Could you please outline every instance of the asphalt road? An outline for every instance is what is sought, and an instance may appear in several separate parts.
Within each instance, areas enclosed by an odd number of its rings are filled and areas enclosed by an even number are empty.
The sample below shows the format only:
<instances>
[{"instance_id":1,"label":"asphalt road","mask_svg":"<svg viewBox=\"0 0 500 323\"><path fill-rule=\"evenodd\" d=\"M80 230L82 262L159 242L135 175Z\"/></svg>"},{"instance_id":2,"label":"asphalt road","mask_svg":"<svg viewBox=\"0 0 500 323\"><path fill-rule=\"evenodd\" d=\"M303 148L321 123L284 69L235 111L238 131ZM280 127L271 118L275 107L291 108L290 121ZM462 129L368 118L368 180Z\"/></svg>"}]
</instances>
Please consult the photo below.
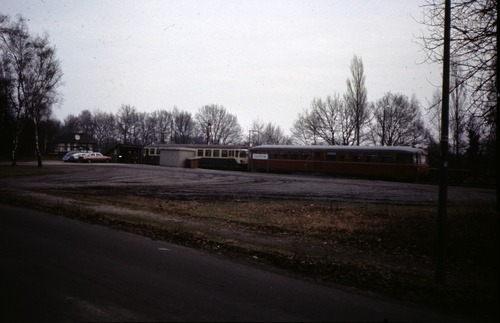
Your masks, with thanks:
<instances>
[{"instance_id":1,"label":"asphalt road","mask_svg":"<svg viewBox=\"0 0 500 323\"><path fill-rule=\"evenodd\" d=\"M1 281L0 320L5 321L195 321L438 321L457 321L457 319L367 296L314 284L230 261L222 257L171 244L47 214L42 212L0 205L0 277Z\"/></svg>"}]
</instances>

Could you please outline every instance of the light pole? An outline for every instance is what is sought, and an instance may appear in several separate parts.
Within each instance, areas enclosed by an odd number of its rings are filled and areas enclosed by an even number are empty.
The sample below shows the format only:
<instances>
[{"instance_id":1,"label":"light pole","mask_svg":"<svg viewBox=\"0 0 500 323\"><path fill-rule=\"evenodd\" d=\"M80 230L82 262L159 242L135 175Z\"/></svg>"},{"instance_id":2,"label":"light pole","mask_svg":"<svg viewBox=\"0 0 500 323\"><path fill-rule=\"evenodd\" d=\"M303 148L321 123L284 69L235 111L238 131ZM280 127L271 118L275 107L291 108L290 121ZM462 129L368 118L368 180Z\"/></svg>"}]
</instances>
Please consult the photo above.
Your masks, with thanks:
<instances>
[{"instance_id":1,"label":"light pole","mask_svg":"<svg viewBox=\"0 0 500 323\"><path fill-rule=\"evenodd\" d=\"M249 149L252 145L252 140L250 139L254 137L250 135L253 133L257 133L258 135L257 144L259 144L258 142L260 133L259 132L258 130L254 130L250 129L249 132Z\"/></svg>"},{"instance_id":2,"label":"light pole","mask_svg":"<svg viewBox=\"0 0 500 323\"><path fill-rule=\"evenodd\" d=\"M211 120L208 121L207 130L207 145L210 145L211 143L211 128L212 124Z\"/></svg>"}]
</instances>

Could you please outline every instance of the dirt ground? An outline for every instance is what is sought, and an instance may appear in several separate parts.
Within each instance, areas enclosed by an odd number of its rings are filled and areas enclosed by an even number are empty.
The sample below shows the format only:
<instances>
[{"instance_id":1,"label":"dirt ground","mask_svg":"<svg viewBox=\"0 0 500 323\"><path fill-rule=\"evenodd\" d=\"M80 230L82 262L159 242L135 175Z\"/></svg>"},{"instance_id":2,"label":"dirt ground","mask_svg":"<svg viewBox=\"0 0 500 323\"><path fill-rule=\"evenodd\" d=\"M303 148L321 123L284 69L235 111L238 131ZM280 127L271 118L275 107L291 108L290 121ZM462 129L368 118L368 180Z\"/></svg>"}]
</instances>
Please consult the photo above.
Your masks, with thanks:
<instances>
[{"instance_id":1,"label":"dirt ground","mask_svg":"<svg viewBox=\"0 0 500 323\"><path fill-rule=\"evenodd\" d=\"M498 287L496 270L498 249L496 225L497 221L495 191L491 189L464 187L449 187L448 234L446 249L446 283L435 284L435 261L437 202L437 187L433 185L302 175L283 175L172 168L142 165L94 164L68 164L53 162L40 169L29 163L16 166L0 165L0 203L8 203L43 209L59 215L108 226L221 254L253 265L360 292L375 294L461 315L471 319L492 320L497 318Z\"/></svg>"}]
</instances>

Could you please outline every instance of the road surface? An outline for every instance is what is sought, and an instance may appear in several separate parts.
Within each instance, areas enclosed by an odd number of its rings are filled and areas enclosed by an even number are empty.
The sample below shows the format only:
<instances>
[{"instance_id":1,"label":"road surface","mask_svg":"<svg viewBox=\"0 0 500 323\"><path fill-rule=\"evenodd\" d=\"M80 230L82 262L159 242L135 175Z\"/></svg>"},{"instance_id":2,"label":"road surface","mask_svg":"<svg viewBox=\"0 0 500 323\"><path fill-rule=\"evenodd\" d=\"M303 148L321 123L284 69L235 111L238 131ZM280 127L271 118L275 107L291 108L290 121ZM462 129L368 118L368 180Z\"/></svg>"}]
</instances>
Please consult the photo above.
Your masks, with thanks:
<instances>
[{"instance_id":1,"label":"road surface","mask_svg":"<svg viewBox=\"0 0 500 323\"><path fill-rule=\"evenodd\" d=\"M375 298L315 284L233 262L222 257L171 244L47 214L42 212L8 206L0 204L0 274L2 285L0 304L2 321L165 321L416 321L457 321L457 319Z\"/></svg>"}]
</instances>

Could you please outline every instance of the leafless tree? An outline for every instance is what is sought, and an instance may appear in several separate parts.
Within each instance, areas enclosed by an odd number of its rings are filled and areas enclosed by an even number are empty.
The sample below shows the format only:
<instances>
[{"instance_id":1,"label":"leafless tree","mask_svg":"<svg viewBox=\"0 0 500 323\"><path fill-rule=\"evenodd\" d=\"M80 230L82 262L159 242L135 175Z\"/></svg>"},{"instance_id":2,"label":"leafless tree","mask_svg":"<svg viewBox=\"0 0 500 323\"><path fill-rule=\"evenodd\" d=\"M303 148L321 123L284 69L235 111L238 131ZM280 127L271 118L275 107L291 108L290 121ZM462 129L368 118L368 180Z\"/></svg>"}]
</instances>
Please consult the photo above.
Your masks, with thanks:
<instances>
[{"instance_id":1,"label":"leafless tree","mask_svg":"<svg viewBox=\"0 0 500 323\"><path fill-rule=\"evenodd\" d=\"M48 34L43 37L32 38L32 45L33 55L32 60L27 62L29 65L28 73L24 79L25 83L24 87L25 96L29 99L25 101L28 113L33 121L35 137L35 150L39 168L43 165L40 150L39 127L43 118L48 118L52 112L52 107L58 100L59 95L57 91L62 79L62 73L59 61L55 55L55 48L51 46L48 39Z\"/></svg>"},{"instance_id":2,"label":"leafless tree","mask_svg":"<svg viewBox=\"0 0 500 323\"><path fill-rule=\"evenodd\" d=\"M303 110L305 111L299 113L296 121L295 121L291 130L293 140L295 143L307 145L314 145L318 144L319 139L318 135L317 126L318 126L314 118L311 117L311 112L307 109Z\"/></svg>"},{"instance_id":3,"label":"leafless tree","mask_svg":"<svg viewBox=\"0 0 500 323\"><path fill-rule=\"evenodd\" d=\"M115 128L116 130L115 118L114 114L100 111L101 110L95 110L92 115L92 119L94 126L94 138L97 140L98 150L102 152L104 148L105 149L109 149L110 144L114 141L116 133Z\"/></svg>"},{"instance_id":4,"label":"leafless tree","mask_svg":"<svg viewBox=\"0 0 500 323\"><path fill-rule=\"evenodd\" d=\"M320 99L313 102L312 112L314 115L314 119L318 126L317 127L318 136L324 140L328 145L334 145L338 143L336 137L340 127L339 123L341 111L347 107L344 102L338 94L333 95L335 96L328 96L326 101L322 102Z\"/></svg>"},{"instance_id":5,"label":"leafless tree","mask_svg":"<svg viewBox=\"0 0 500 323\"><path fill-rule=\"evenodd\" d=\"M442 95L440 89L435 89L432 96L431 100L429 104L427 116L429 128L432 138L435 143L439 142L439 138L441 131L441 109Z\"/></svg>"},{"instance_id":6,"label":"leafless tree","mask_svg":"<svg viewBox=\"0 0 500 323\"><path fill-rule=\"evenodd\" d=\"M452 2L451 11L451 39L450 50L454 63L461 72L459 82L454 82L450 90L452 91L459 86L464 88L470 98L470 105L477 108L481 113L484 123L492 125L490 131L494 136L497 129L498 110L497 108L498 92L496 88L498 64L497 51L498 0L457 0ZM423 17L419 22L427 27L427 32L416 38L426 55L426 62L439 63L443 62L442 49L444 41L444 2L437 0L427 0L423 7Z\"/></svg>"},{"instance_id":7,"label":"leafless tree","mask_svg":"<svg viewBox=\"0 0 500 323\"><path fill-rule=\"evenodd\" d=\"M67 134L73 134L78 133L80 132L79 127L78 117L73 114L68 114L63 120L61 129L61 133L66 135Z\"/></svg>"},{"instance_id":8,"label":"leafless tree","mask_svg":"<svg viewBox=\"0 0 500 323\"><path fill-rule=\"evenodd\" d=\"M90 137L94 137L95 133L95 121L92 113L90 110L84 109L86 110L81 111L77 118L78 125L79 127L78 132L84 133L85 134Z\"/></svg>"},{"instance_id":9,"label":"leafless tree","mask_svg":"<svg viewBox=\"0 0 500 323\"><path fill-rule=\"evenodd\" d=\"M26 104L27 99L24 93L24 80L29 68L27 62L32 59L33 53L31 49L30 38L27 25L24 19L20 17L17 22L10 22L9 17L0 15L0 27L1 47L3 58L6 63L6 70L10 73L12 85L12 93L9 94L10 98L10 108L13 119L13 129L11 158L12 166L16 166L16 154L19 143L19 136L22 130L22 120L27 113Z\"/></svg>"},{"instance_id":10,"label":"leafless tree","mask_svg":"<svg viewBox=\"0 0 500 323\"><path fill-rule=\"evenodd\" d=\"M373 143L385 146L415 146L423 144L426 133L421 115L421 109L418 100L413 96L410 100L407 96L400 94L393 94L387 93L373 105L373 120L371 124L371 135Z\"/></svg>"},{"instance_id":11,"label":"leafless tree","mask_svg":"<svg viewBox=\"0 0 500 323\"><path fill-rule=\"evenodd\" d=\"M129 144L132 138L134 138L137 131L136 129L138 124L138 114L136 108L129 105L122 105L117 114L116 119L116 123L117 127L122 139L122 144Z\"/></svg>"},{"instance_id":12,"label":"leafless tree","mask_svg":"<svg viewBox=\"0 0 500 323\"><path fill-rule=\"evenodd\" d=\"M450 95L450 114L451 142L451 147L455 156L459 156L465 151L466 147L465 139L468 120L473 113L469 106L467 91L464 85L461 81L460 67L456 64L452 64L451 69L451 75L452 89Z\"/></svg>"},{"instance_id":13,"label":"leafless tree","mask_svg":"<svg viewBox=\"0 0 500 323\"><path fill-rule=\"evenodd\" d=\"M35 138L35 150L39 167L42 167L39 138L39 127L42 120L50 116L52 107L58 100L58 94L57 89L61 82L62 74L59 62L55 55L55 48L50 45L47 35L34 37L30 35L25 19L20 16L13 22L6 16L0 15L0 49L7 69L11 72L12 90L10 97L11 112L14 121L12 151L11 155L12 165L16 166L16 153L22 128L22 119L28 117L33 121Z\"/></svg>"},{"instance_id":14,"label":"leafless tree","mask_svg":"<svg viewBox=\"0 0 500 323\"><path fill-rule=\"evenodd\" d=\"M180 111L176 108L174 108L172 113L173 119L173 126L174 124L173 133L173 143L181 144L185 144L192 143L193 139L195 135L195 124L193 120L192 115L188 112L184 111Z\"/></svg>"},{"instance_id":15,"label":"leafless tree","mask_svg":"<svg viewBox=\"0 0 500 323\"><path fill-rule=\"evenodd\" d=\"M156 119L156 125L157 129L155 142L156 141L160 143L172 142L172 134L173 122L172 113L168 111L164 110L158 110L153 112L153 116L152 117Z\"/></svg>"},{"instance_id":16,"label":"leafless tree","mask_svg":"<svg viewBox=\"0 0 500 323\"><path fill-rule=\"evenodd\" d=\"M450 122L450 146L455 158L461 155L467 150L467 139L468 135L472 129L468 129L470 125L474 125L473 128L477 130L479 125L478 121L480 118L481 112L477 113L478 109L471 105L470 96L468 95L467 88L463 82L460 66L452 61L450 80L451 84L449 112ZM438 141L441 128L441 91L437 89L434 93L429 109L430 124L435 140Z\"/></svg>"},{"instance_id":17,"label":"leafless tree","mask_svg":"<svg viewBox=\"0 0 500 323\"><path fill-rule=\"evenodd\" d=\"M138 142L141 146L145 146L153 143L156 141L158 128L158 119L156 118L154 113L147 113L143 112L138 114L139 115L138 122L139 120L138 129L139 133L138 138Z\"/></svg>"},{"instance_id":18,"label":"leafless tree","mask_svg":"<svg viewBox=\"0 0 500 323\"><path fill-rule=\"evenodd\" d=\"M355 111L354 111L346 106L343 107L345 108L340 110L339 118L340 132L340 145L355 145L356 141L356 118Z\"/></svg>"},{"instance_id":19,"label":"leafless tree","mask_svg":"<svg viewBox=\"0 0 500 323\"><path fill-rule=\"evenodd\" d=\"M299 118L294 124L292 131L294 137L298 142L306 144L323 144L334 145L340 143L340 140L336 138L341 138L341 115L346 107L345 103L340 95L336 94L332 96L329 96L324 100L316 98L312 101L310 109L306 109L303 113L299 114Z\"/></svg>"},{"instance_id":20,"label":"leafless tree","mask_svg":"<svg viewBox=\"0 0 500 323\"><path fill-rule=\"evenodd\" d=\"M256 146L261 145L264 143L263 139L263 135L265 126L264 122L258 118L258 119L253 120L251 128L249 130L249 146Z\"/></svg>"},{"instance_id":21,"label":"leafless tree","mask_svg":"<svg viewBox=\"0 0 500 323\"><path fill-rule=\"evenodd\" d=\"M283 130L281 127L270 122L266 124L258 119L253 121L251 129L249 131L249 146L256 146L265 144L274 145L288 145L292 144L292 138L285 135Z\"/></svg>"},{"instance_id":22,"label":"leafless tree","mask_svg":"<svg viewBox=\"0 0 500 323\"><path fill-rule=\"evenodd\" d=\"M354 131L354 143L359 146L362 140L363 129L369 121L369 115L367 99L367 90L365 84L364 66L361 58L355 55L351 62L350 69L352 77L351 79L347 79L347 91L345 95L346 109L347 110L344 116L343 122L353 122L352 128ZM346 123L342 130L348 131L351 126Z\"/></svg>"},{"instance_id":23,"label":"leafless tree","mask_svg":"<svg viewBox=\"0 0 500 323\"><path fill-rule=\"evenodd\" d=\"M205 105L199 109L195 117L197 122L198 130L201 136L205 135L208 144L234 144L241 141L242 134L241 127L239 124L235 115L229 113L223 106L215 105Z\"/></svg>"}]
</instances>

